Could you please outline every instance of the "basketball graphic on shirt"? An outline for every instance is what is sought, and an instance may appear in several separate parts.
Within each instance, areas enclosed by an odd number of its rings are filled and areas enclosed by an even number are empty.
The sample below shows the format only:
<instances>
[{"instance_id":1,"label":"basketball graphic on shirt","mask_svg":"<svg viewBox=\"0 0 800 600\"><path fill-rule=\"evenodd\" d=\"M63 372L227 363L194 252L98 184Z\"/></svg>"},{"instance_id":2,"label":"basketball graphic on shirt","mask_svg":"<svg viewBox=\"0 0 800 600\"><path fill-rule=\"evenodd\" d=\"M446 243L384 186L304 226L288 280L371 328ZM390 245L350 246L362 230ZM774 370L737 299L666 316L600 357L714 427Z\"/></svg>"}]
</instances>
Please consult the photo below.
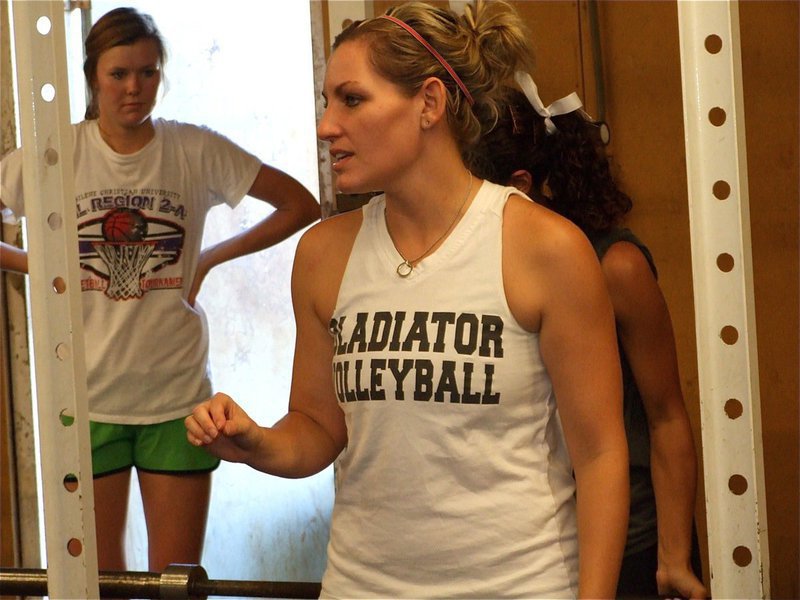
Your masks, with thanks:
<instances>
[{"instance_id":1,"label":"basketball graphic on shirt","mask_svg":"<svg viewBox=\"0 0 800 600\"><path fill-rule=\"evenodd\" d=\"M157 198L144 195L138 190L123 191L117 196L108 199L121 202L131 199L147 207L117 205L104 211L97 210L97 215L80 223L78 229L80 266L91 273L81 280L82 290L104 292L109 299L122 301L142 298L148 291L162 289L179 289L182 285L182 273L171 272L160 276L154 274L177 263L182 255L185 236L185 231L181 223L152 213L166 205ZM175 205L185 212L184 204L176 202Z\"/></svg>"},{"instance_id":2,"label":"basketball graphic on shirt","mask_svg":"<svg viewBox=\"0 0 800 600\"><path fill-rule=\"evenodd\" d=\"M148 228L146 219L142 212L136 209L128 208L118 208L109 212L103 220L102 227L102 234L104 239L108 242L116 243L135 242L140 242L146 238Z\"/></svg>"}]
</instances>

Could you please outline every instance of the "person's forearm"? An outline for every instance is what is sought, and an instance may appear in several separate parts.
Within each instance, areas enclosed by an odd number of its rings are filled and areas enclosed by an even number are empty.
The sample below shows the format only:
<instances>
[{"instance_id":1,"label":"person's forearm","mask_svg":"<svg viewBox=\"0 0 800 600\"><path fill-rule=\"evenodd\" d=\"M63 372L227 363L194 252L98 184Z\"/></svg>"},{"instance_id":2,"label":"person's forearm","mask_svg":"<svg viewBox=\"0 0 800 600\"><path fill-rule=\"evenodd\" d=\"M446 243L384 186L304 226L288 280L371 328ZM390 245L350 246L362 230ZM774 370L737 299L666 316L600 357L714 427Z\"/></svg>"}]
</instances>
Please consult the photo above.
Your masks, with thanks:
<instances>
[{"instance_id":1,"label":"person's forearm","mask_svg":"<svg viewBox=\"0 0 800 600\"><path fill-rule=\"evenodd\" d=\"M659 551L659 561L671 565L686 566L690 560L691 548L691 536L696 494L696 458L691 429L686 418L676 418L658 425L651 430L651 472L657 508Z\"/></svg>"},{"instance_id":2,"label":"person's forearm","mask_svg":"<svg viewBox=\"0 0 800 600\"><path fill-rule=\"evenodd\" d=\"M310 192L295 179L283 172L263 164L248 193L251 197L270 203L276 210L251 228L204 251L207 255L207 265L209 269L227 261L273 246L320 218L320 206Z\"/></svg>"},{"instance_id":3,"label":"person's forearm","mask_svg":"<svg viewBox=\"0 0 800 600\"><path fill-rule=\"evenodd\" d=\"M286 478L301 478L313 475L321 471L333 462L341 450L321 426L302 413L291 411L271 428L263 428L258 448L252 452L246 463L257 470L273 475Z\"/></svg>"},{"instance_id":4,"label":"person's forearm","mask_svg":"<svg viewBox=\"0 0 800 600\"><path fill-rule=\"evenodd\" d=\"M223 263L270 247L289 237L318 218L319 214L314 215L314 211L285 209L287 210L276 210L264 219L249 229L237 235L204 250L209 260L209 269Z\"/></svg>"},{"instance_id":5,"label":"person's forearm","mask_svg":"<svg viewBox=\"0 0 800 600\"><path fill-rule=\"evenodd\" d=\"M28 273L28 260L26 251L17 247L4 242L0 242L0 269L22 273Z\"/></svg>"},{"instance_id":6,"label":"person's forearm","mask_svg":"<svg viewBox=\"0 0 800 600\"><path fill-rule=\"evenodd\" d=\"M614 598L626 539L629 508L628 452L605 452L576 471L579 545L579 598Z\"/></svg>"}]
</instances>

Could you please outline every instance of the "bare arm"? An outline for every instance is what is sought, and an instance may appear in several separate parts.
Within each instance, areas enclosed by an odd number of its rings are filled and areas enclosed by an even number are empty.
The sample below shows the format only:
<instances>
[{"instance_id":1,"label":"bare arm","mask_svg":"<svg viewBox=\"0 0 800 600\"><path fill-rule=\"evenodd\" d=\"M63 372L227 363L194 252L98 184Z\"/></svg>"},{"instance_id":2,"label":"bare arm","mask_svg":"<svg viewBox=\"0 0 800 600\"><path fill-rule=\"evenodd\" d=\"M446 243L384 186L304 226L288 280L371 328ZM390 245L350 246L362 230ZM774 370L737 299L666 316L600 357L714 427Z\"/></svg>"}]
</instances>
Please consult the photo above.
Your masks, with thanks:
<instances>
[{"instance_id":1,"label":"bare arm","mask_svg":"<svg viewBox=\"0 0 800 600\"><path fill-rule=\"evenodd\" d=\"M320 219L320 207L309 191L293 178L279 170L267 165L262 165L248 193L252 197L265 201L272 205L276 210L254 226L239 234L204 250L198 263L196 274L189 292L188 301L193 305L205 277L215 266L236 258L265 249L280 242L314 221Z\"/></svg>"},{"instance_id":2,"label":"bare arm","mask_svg":"<svg viewBox=\"0 0 800 600\"><path fill-rule=\"evenodd\" d=\"M27 251L16 246L5 242L0 241L0 270L14 271L20 273L28 273L28 262ZM0 212L5 211L6 207L0 200Z\"/></svg>"},{"instance_id":3,"label":"bare arm","mask_svg":"<svg viewBox=\"0 0 800 600\"><path fill-rule=\"evenodd\" d=\"M504 237L504 277L508 287L516 289L512 310L525 328L539 331L541 352L551 378L577 484L579 552L579 596L586 598L614 598L626 536L629 492L627 446L622 419L621 378L612 309L595 254L585 237L572 224L534 205L507 205L504 222L519 223L518 231ZM522 272L506 272L506 256L523 256ZM512 278L527 284L511 284Z\"/></svg>"},{"instance_id":4,"label":"bare arm","mask_svg":"<svg viewBox=\"0 0 800 600\"><path fill-rule=\"evenodd\" d=\"M4 242L0 242L0 270L4 270L13 271L21 273L28 273L28 264L27 253L25 250Z\"/></svg>"},{"instance_id":5,"label":"bare arm","mask_svg":"<svg viewBox=\"0 0 800 600\"><path fill-rule=\"evenodd\" d=\"M627 242L613 244L602 260L602 266L614 308L620 339L645 406L651 444L651 469L656 501L659 546L657 582L660 594L678 594L687 598L706 598L708 592L691 570L690 561L692 527L696 495L696 457L691 428L680 385L673 330L666 302L645 258L636 246Z\"/></svg>"},{"instance_id":6,"label":"bare arm","mask_svg":"<svg viewBox=\"0 0 800 600\"><path fill-rule=\"evenodd\" d=\"M579 573L579 598L614 598L626 536L629 504L628 459L621 409L621 379L611 307L600 277L599 267L590 266L595 257L587 242L585 249L576 250L570 259L574 264L564 264L559 270L554 264L553 298L543 315L541 333L541 351L552 380L576 479L577 491L580 568Z\"/></svg>"},{"instance_id":7,"label":"bare arm","mask_svg":"<svg viewBox=\"0 0 800 600\"><path fill-rule=\"evenodd\" d=\"M321 290L331 286L330 264L323 260L328 252L319 243L319 232L313 229L306 233L299 244L293 272L292 289L297 333L292 382L288 413L272 427L259 427L230 398L221 394L198 406L186 420L189 441L196 445L205 445L209 451L226 460L246 463L259 470L282 477L303 477L316 473L331 464L345 446L347 437L343 414L335 397L332 375L333 341L328 331L329 307L320 305Z\"/></svg>"}]
</instances>

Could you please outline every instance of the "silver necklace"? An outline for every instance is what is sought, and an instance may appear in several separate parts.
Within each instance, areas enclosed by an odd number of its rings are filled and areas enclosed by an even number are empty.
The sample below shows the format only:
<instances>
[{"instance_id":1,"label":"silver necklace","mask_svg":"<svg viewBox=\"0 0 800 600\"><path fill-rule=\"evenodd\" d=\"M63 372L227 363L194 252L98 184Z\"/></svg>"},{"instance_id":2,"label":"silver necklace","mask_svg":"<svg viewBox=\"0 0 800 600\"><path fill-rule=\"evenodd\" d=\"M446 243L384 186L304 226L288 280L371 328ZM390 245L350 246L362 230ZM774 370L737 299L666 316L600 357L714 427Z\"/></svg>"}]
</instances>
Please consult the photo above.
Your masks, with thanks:
<instances>
[{"instance_id":1,"label":"silver necklace","mask_svg":"<svg viewBox=\"0 0 800 600\"><path fill-rule=\"evenodd\" d=\"M469 197L471 190L473 177L469 172L469 182L467 191L462 202L446 230L421 255L415 259L409 260L400 252L389 228L388 219L386 219L386 208L384 208L384 217L388 234L396 250L403 260L396 268L397 275L402 278L407 278L412 272L415 265L429 254L445 237L453 228L465 205Z\"/></svg>"}]
</instances>

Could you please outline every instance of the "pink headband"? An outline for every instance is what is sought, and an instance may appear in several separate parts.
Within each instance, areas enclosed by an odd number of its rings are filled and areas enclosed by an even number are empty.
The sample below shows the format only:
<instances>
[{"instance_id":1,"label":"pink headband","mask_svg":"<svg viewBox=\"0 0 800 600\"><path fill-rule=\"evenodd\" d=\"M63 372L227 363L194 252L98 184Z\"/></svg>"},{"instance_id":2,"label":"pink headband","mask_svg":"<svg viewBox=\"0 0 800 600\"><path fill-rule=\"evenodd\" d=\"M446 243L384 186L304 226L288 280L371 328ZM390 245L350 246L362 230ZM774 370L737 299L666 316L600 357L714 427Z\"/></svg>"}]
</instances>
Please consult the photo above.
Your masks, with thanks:
<instances>
[{"instance_id":1,"label":"pink headband","mask_svg":"<svg viewBox=\"0 0 800 600\"><path fill-rule=\"evenodd\" d=\"M403 28L422 44L438 62L442 65L462 91L470 105L474 105L474 99L461 79L456 73L443 56L438 53L415 29L403 21L390 15L382 15L378 18L383 18L391 21Z\"/></svg>"}]
</instances>

